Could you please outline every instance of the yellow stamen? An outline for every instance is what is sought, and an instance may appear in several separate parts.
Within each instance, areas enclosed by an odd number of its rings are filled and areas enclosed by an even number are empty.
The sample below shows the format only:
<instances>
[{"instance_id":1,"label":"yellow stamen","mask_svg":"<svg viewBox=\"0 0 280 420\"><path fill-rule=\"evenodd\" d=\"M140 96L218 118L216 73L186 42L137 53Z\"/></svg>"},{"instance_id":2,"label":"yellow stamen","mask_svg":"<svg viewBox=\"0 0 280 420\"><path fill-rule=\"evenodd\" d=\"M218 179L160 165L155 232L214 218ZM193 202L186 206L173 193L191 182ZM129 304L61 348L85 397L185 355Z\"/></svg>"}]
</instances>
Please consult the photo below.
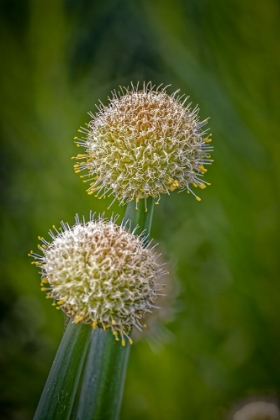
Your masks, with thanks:
<instances>
[{"instance_id":1,"label":"yellow stamen","mask_svg":"<svg viewBox=\"0 0 280 420\"><path fill-rule=\"evenodd\" d=\"M172 192L173 191L178 187L179 187L179 182L177 180L173 180L172 185L171 183L171 187L170 185L169 188Z\"/></svg>"},{"instance_id":2,"label":"yellow stamen","mask_svg":"<svg viewBox=\"0 0 280 420\"><path fill-rule=\"evenodd\" d=\"M74 320L75 325L76 324L83 320L83 316L82 315L78 315Z\"/></svg>"},{"instance_id":3,"label":"yellow stamen","mask_svg":"<svg viewBox=\"0 0 280 420\"><path fill-rule=\"evenodd\" d=\"M199 165L198 168L203 172L207 172L207 170L203 165Z\"/></svg>"}]
</instances>

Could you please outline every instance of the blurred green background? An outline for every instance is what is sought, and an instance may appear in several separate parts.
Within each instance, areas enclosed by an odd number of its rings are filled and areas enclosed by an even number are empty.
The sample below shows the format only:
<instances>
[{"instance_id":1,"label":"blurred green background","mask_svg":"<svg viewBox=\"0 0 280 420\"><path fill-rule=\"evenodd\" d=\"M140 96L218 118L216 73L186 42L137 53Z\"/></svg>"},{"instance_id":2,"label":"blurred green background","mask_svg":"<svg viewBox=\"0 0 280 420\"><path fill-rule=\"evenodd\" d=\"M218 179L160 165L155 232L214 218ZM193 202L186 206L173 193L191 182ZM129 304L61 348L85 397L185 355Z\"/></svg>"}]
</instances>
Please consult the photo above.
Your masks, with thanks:
<instances>
[{"instance_id":1,"label":"blurred green background","mask_svg":"<svg viewBox=\"0 0 280 420\"><path fill-rule=\"evenodd\" d=\"M156 206L152 235L177 267L177 276L183 285L178 302L179 314L169 327L173 338L154 354L145 340L132 346L121 418L134 420L179 419L225 419L230 408L237 401L253 395L280 395L280 375L279 196L280 147L279 142L280 5L278 0L255 1L251 0L118 0L91 1L87 0L2 0L0 4L1 100L0 132L2 141L1 156L1 276L0 289L1 311L0 331L1 393L0 419L24 420L31 419L63 331L63 315L52 307L40 290L38 273L26 255L30 249L35 249L38 235L47 236L47 229L63 220L73 223L75 213L88 215L90 209L99 212L104 210L111 201L100 201L85 193L85 186L74 172L70 158L77 153L73 139L79 127L89 121L88 111L93 111L99 98L105 103L111 90L121 85L152 80L156 84L172 84L169 92L181 88L200 109L201 119L209 117L215 146L214 163L205 177L213 185L201 193L200 204L186 193L162 198L160 205ZM123 215L125 209L115 205L113 212Z\"/></svg>"}]
</instances>

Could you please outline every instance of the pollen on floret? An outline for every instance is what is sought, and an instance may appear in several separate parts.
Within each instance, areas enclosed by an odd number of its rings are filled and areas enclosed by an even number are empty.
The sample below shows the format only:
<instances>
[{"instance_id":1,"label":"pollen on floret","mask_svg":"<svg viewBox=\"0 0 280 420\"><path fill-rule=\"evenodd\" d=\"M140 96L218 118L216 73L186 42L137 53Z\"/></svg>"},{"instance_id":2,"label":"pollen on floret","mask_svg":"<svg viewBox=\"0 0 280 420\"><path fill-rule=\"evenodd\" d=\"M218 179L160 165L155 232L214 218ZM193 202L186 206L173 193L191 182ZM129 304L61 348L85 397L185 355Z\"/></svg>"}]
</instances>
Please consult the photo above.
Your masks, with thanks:
<instances>
[{"instance_id":1,"label":"pollen on floret","mask_svg":"<svg viewBox=\"0 0 280 420\"><path fill-rule=\"evenodd\" d=\"M119 200L120 204L124 204L132 200L152 197L157 198L158 203L161 194L168 194L177 189L181 191L185 190L196 196L192 189L193 184L201 185L203 176L207 171L205 166L212 163L210 153L212 149L210 135L204 127L207 123L208 119L200 121L198 115L198 106L192 109L191 104L186 104L188 97L179 94L179 89L169 96L166 92L166 88L160 86L156 88L150 83L144 84L141 90L131 84L131 88L120 87L120 92L113 91L107 107L100 103L97 107L97 114L88 113L93 118L86 127L79 130L85 136L75 139L78 146L84 147L85 153L76 155L75 172L87 171L89 186L87 192L91 195L94 191L98 198L114 195L114 200ZM203 180L204 186L211 185Z\"/></svg>"},{"instance_id":2,"label":"pollen on floret","mask_svg":"<svg viewBox=\"0 0 280 420\"><path fill-rule=\"evenodd\" d=\"M53 306L63 311L71 318L73 323L84 323L89 324L94 328L110 329L116 338L124 345L127 340L132 343L129 336L132 326L141 330L144 316L157 308L154 304L163 286L158 283L159 278L165 274L161 264L157 262L158 255L150 245L145 243L146 238L144 234L138 236L128 231L125 225L118 226L115 219L108 220L101 217L96 219L91 215L89 222L81 221L76 215L76 222L72 227L61 221L61 230L54 228L49 233L51 239L50 243L41 237L40 239L46 247L39 247L43 255L35 254L32 250L29 255L35 258L35 264L40 264L41 280L41 290L46 293L46 297L53 300Z\"/></svg>"}]
</instances>

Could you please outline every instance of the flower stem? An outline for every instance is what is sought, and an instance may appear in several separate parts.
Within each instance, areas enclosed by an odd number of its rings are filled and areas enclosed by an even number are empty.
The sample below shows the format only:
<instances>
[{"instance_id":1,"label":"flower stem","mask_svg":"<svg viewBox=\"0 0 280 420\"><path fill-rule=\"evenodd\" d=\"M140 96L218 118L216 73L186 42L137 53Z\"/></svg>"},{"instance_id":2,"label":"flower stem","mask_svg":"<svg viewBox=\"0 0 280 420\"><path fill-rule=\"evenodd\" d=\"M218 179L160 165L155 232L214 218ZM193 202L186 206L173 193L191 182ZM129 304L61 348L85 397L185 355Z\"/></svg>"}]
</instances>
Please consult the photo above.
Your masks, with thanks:
<instances>
[{"instance_id":1,"label":"flower stem","mask_svg":"<svg viewBox=\"0 0 280 420\"><path fill-rule=\"evenodd\" d=\"M89 343L91 328L89 325L80 324L76 325L69 321L57 352L42 394L33 420L61 419L65 420L69 419L74 401L84 360Z\"/></svg>"},{"instance_id":2,"label":"flower stem","mask_svg":"<svg viewBox=\"0 0 280 420\"><path fill-rule=\"evenodd\" d=\"M123 391L127 364L130 349L130 345L121 346L121 343L116 341L111 331L104 331L98 328L93 334L86 364L76 418L86 420L110 420L117 419L119 414Z\"/></svg>"},{"instance_id":3,"label":"flower stem","mask_svg":"<svg viewBox=\"0 0 280 420\"><path fill-rule=\"evenodd\" d=\"M148 236L150 233L152 222L154 206L154 198L150 197L146 201L142 199L138 203L136 209L136 204L134 200L128 203L124 217L123 222L130 221L130 229L133 230L138 224L139 228L139 232L145 230Z\"/></svg>"},{"instance_id":4,"label":"flower stem","mask_svg":"<svg viewBox=\"0 0 280 420\"><path fill-rule=\"evenodd\" d=\"M123 347L119 341L116 341L111 331L105 331L98 329L94 331L91 340L90 349L87 358L81 390L78 405L76 419L89 420L117 420L119 416L126 373L127 364L130 350L130 346L128 343ZM149 198L146 204L148 211L145 211L145 201L140 199L137 210L135 201L128 204L124 218L124 223L130 221L129 227L131 231L138 225L140 234L145 228L147 236L150 234L153 213L154 199Z\"/></svg>"}]
</instances>

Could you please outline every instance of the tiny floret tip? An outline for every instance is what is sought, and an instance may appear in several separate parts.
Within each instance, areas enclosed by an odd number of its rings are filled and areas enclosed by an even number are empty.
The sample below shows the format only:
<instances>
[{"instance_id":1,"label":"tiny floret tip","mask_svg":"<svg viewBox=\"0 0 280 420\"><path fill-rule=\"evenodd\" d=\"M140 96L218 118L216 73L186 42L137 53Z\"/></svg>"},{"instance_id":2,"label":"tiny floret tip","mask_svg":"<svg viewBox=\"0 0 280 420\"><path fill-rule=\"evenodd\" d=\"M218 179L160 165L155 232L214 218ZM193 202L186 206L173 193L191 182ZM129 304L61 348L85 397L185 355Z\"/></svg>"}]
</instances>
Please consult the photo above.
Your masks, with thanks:
<instances>
[{"instance_id":1,"label":"tiny floret tip","mask_svg":"<svg viewBox=\"0 0 280 420\"><path fill-rule=\"evenodd\" d=\"M40 248L43 255L36 254L31 251L30 255L36 260L36 265L40 266L42 278L42 291L47 293L47 297L53 299L54 306L58 309L62 309L75 323L88 323L94 328L111 329L117 340L120 335L123 346L126 341L125 336L131 344L129 336L132 325L141 330L143 317L148 312L152 311L161 287L157 281L165 272L157 261L158 255L154 253L154 248L145 245L145 234L137 236L126 230L125 226L118 226L114 220L107 220L101 217L95 220L91 217L88 223L76 217L76 224L71 227L65 223L61 223L61 230L50 231L51 243L41 238L45 246Z\"/></svg>"},{"instance_id":2,"label":"tiny floret tip","mask_svg":"<svg viewBox=\"0 0 280 420\"><path fill-rule=\"evenodd\" d=\"M177 91L170 95L166 94L166 88L160 87L156 88L149 83L140 90L132 85L131 89L127 88L120 88L120 92L113 92L107 107L100 103L96 115L90 114L92 118L86 128L80 130L85 136L76 140L77 144L85 148L85 154L79 154L76 158L75 173L86 170L89 183L88 194L94 193L101 198L108 194L114 196L122 205L132 200L146 198L150 196L159 199L161 194L168 194L176 189L181 191L186 190L196 196L191 187L192 184L202 185L202 178L206 171L205 166L212 163L211 156L210 136L204 128L209 120L200 121L198 117L198 107L192 109L190 104L185 105L187 99ZM203 180L205 186L209 184Z\"/></svg>"}]
</instances>

